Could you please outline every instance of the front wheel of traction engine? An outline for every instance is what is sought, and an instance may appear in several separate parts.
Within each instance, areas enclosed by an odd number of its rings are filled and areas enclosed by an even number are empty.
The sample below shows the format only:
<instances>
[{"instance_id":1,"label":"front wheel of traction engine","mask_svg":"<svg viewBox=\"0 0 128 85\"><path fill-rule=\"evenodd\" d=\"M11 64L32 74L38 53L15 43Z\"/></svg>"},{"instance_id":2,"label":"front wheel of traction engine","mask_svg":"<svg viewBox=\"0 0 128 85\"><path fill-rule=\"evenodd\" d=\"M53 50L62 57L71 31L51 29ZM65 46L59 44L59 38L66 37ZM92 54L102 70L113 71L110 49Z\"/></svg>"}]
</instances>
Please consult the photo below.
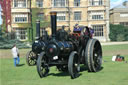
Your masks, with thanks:
<instances>
[{"instance_id":1,"label":"front wheel of traction engine","mask_svg":"<svg viewBox=\"0 0 128 85\"><path fill-rule=\"evenodd\" d=\"M41 78L46 77L48 75L49 69L47 62L46 64L46 60L45 53L43 51L39 56L37 62L37 71L40 77Z\"/></svg>"},{"instance_id":2,"label":"front wheel of traction engine","mask_svg":"<svg viewBox=\"0 0 128 85\"><path fill-rule=\"evenodd\" d=\"M85 52L85 61L87 62L85 62L89 72L96 72L100 70L101 70L102 60L102 49L101 45L99 41L95 39L89 39L89 40L86 47Z\"/></svg>"},{"instance_id":3,"label":"front wheel of traction engine","mask_svg":"<svg viewBox=\"0 0 128 85\"><path fill-rule=\"evenodd\" d=\"M34 66L36 64L37 58L36 60L37 55L32 51L29 51L26 56L26 61L29 66Z\"/></svg>"},{"instance_id":4,"label":"front wheel of traction engine","mask_svg":"<svg viewBox=\"0 0 128 85\"><path fill-rule=\"evenodd\" d=\"M72 79L79 77L80 66L80 62L79 57L76 51L74 51L70 54L68 62L68 68L69 74L70 74Z\"/></svg>"}]
</instances>

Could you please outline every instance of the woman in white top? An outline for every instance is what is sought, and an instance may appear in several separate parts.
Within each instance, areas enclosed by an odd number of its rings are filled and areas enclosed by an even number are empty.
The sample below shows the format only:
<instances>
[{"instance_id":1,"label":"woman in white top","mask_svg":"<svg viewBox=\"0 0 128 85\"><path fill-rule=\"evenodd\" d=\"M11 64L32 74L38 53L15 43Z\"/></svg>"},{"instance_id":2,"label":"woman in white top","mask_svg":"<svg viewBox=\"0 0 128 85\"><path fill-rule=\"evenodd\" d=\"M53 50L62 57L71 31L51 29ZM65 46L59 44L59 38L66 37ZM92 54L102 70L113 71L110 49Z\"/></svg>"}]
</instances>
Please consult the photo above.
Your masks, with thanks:
<instances>
[{"instance_id":1,"label":"woman in white top","mask_svg":"<svg viewBox=\"0 0 128 85\"><path fill-rule=\"evenodd\" d=\"M19 57L19 52L17 47L15 46L17 45L13 45L12 52L13 57L14 61L14 66L18 65L20 60Z\"/></svg>"}]
</instances>

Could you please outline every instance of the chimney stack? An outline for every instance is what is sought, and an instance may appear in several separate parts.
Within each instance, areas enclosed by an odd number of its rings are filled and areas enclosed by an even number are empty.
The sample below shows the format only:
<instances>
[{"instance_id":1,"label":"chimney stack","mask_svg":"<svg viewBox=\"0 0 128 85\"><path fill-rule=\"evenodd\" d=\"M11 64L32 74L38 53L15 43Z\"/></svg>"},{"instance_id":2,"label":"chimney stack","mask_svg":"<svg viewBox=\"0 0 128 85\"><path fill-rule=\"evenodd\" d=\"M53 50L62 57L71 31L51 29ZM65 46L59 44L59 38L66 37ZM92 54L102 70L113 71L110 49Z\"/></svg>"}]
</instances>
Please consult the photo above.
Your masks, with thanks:
<instances>
[{"instance_id":1,"label":"chimney stack","mask_svg":"<svg viewBox=\"0 0 128 85\"><path fill-rule=\"evenodd\" d=\"M52 38L55 39L56 37L56 32L57 22L57 18L56 17L57 13L56 12L52 12L50 13L51 17L51 22L52 34Z\"/></svg>"},{"instance_id":2,"label":"chimney stack","mask_svg":"<svg viewBox=\"0 0 128 85\"><path fill-rule=\"evenodd\" d=\"M39 39L40 37L40 21L38 19L36 22L36 39Z\"/></svg>"},{"instance_id":3,"label":"chimney stack","mask_svg":"<svg viewBox=\"0 0 128 85\"><path fill-rule=\"evenodd\" d=\"M128 1L126 1L122 4L127 7L128 7Z\"/></svg>"}]
</instances>

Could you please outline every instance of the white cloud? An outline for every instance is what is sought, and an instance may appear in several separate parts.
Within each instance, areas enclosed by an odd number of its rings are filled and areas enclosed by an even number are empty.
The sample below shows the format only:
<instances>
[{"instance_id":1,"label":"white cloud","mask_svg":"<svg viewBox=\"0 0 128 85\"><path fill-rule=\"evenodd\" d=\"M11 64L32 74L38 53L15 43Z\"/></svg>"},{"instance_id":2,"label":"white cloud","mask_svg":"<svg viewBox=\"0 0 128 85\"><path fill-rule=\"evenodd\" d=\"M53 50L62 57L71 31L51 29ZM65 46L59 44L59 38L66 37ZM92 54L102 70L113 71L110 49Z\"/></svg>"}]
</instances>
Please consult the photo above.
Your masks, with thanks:
<instances>
[{"instance_id":1,"label":"white cloud","mask_svg":"<svg viewBox=\"0 0 128 85\"><path fill-rule=\"evenodd\" d=\"M112 8L119 5L120 4L126 0L111 0L111 7L109 8Z\"/></svg>"}]
</instances>

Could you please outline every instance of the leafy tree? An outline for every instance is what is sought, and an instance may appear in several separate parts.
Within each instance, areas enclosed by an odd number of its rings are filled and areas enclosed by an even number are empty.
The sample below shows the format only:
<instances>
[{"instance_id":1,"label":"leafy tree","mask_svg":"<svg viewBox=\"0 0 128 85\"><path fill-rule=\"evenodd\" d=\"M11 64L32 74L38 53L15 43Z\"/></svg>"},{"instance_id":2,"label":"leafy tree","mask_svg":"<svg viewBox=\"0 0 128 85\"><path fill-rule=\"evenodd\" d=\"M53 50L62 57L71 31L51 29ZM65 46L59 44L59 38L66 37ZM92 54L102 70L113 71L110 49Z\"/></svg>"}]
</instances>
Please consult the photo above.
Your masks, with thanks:
<instances>
[{"instance_id":1,"label":"leafy tree","mask_svg":"<svg viewBox=\"0 0 128 85\"><path fill-rule=\"evenodd\" d=\"M45 15L45 11L46 12L48 11L45 9L32 8L32 26L33 32L32 30L33 34L33 38L35 38L36 34L36 21L37 19L40 20L40 26L41 28L45 28L50 27L50 16ZM43 17L42 18L38 16L40 13L44 13Z\"/></svg>"}]
</instances>

